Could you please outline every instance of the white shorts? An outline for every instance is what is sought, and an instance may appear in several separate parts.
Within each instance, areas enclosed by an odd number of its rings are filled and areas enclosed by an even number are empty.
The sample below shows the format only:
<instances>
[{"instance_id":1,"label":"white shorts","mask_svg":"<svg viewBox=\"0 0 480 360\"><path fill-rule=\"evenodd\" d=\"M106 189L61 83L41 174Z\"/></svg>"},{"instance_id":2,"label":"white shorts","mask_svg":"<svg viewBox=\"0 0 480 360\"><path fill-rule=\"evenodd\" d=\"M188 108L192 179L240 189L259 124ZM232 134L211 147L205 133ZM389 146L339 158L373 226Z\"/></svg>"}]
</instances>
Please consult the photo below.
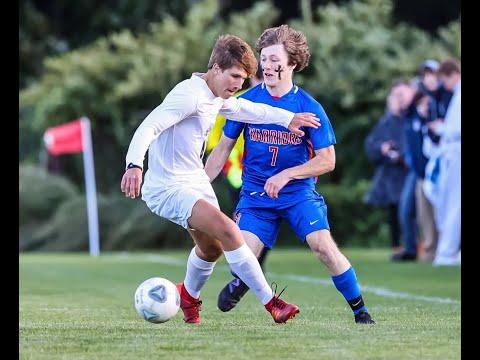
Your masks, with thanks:
<instances>
[{"instance_id":1,"label":"white shorts","mask_svg":"<svg viewBox=\"0 0 480 360\"><path fill-rule=\"evenodd\" d=\"M142 186L142 198L152 212L175 223L180 225L186 229L190 229L188 222L192 212L193 207L198 200L202 199L207 201L220 210L219 204L210 182L200 181L196 183L191 182L173 183L166 186Z\"/></svg>"}]
</instances>

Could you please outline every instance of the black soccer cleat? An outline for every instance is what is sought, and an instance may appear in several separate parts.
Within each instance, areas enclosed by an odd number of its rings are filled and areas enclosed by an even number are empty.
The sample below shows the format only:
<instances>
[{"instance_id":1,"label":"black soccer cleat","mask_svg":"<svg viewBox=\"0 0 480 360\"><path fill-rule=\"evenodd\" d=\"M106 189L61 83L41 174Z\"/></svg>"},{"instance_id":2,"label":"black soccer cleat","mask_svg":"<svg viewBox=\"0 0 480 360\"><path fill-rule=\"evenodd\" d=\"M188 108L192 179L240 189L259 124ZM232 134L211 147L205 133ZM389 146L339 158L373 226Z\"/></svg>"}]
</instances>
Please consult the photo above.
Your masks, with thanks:
<instances>
[{"instance_id":1,"label":"black soccer cleat","mask_svg":"<svg viewBox=\"0 0 480 360\"><path fill-rule=\"evenodd\" d=\"M249 288L244 282L237 278L235 278L227 284L221 291L218 296L217 303L218 308L223 312L227 312L234 308L243 296L248 292Z\"/></svg>"},{"instance_id":2,"label":"black soccer cleat","mask_svg":"<svg viewBox=\"0 0 480 360\"><path fill-rule=\"evenodd\" d=\"M355 322L358 324L375 324L375 322L371 317L369 313L364 311L365 312L360 312L360 313L355 315Z\"/></svg>"}]
</instances>

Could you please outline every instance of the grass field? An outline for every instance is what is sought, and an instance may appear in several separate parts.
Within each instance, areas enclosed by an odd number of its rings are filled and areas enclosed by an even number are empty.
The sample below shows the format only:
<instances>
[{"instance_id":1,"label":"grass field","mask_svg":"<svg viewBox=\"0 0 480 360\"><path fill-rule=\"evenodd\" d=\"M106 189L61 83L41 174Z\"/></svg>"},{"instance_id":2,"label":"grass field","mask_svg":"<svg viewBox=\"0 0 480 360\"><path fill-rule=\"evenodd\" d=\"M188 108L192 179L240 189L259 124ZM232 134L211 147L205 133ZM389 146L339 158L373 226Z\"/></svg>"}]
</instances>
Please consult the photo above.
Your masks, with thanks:
<instances>
[{"instance_id":1,"label":"grass field","mask_svg":"<svg viewBox=\"0 0 480 360\"><path fill-rule=\"evenodd\" d=\"M277 282L280 288L289 285L282 297L299 305L301 313L288 324L276 324L250 292L232 312L222 313L216 307L216 296L230 276L223 257L203 291L202 323L199 327L183 323L181 310L169 323L151 324L141 319L134 309L133 296L138 284L149 277L162 276L175 282L183 280L188 251L145 253L108 253L92 259L86 254L19 254L20 359L297 359L459 359L461 338L460 269L456 267L435 267L420 263L394 264L389 262L387 249L343 249L356 269L366 303L377 324L373 326L355 324L350 308L334 287L326 270L307 249L275 249L267 259L266 270L267 280Z\"/></svg>"}]
</instances>

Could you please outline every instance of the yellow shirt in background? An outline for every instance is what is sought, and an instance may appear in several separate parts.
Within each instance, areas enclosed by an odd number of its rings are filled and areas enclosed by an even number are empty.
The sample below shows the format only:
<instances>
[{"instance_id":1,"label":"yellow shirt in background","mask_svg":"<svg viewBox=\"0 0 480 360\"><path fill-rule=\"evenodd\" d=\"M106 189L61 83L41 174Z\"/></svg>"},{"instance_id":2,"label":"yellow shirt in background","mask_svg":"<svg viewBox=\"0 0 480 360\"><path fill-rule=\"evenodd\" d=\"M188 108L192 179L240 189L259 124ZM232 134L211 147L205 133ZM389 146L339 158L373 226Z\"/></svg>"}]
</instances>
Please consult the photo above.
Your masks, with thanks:
<instances>
[{"instance_id":1,"label":"yellow shirt in background","mask_svg":"<svg viewBox=\"0 0 480 360\"><path fill-rule=\"evenodd\" d=\"M224 174L225 174L231 186L238 189L242 184L241 178L242 172L242 161L244 146L244 140L243 133L241 133L223 169ZM208 138L206 151L208 155L218 143L223 133L223 128L226 122L225 116L219 114ZM241 90L234 95L237 97L247 90Z\"/></svg>"}]
</instances>

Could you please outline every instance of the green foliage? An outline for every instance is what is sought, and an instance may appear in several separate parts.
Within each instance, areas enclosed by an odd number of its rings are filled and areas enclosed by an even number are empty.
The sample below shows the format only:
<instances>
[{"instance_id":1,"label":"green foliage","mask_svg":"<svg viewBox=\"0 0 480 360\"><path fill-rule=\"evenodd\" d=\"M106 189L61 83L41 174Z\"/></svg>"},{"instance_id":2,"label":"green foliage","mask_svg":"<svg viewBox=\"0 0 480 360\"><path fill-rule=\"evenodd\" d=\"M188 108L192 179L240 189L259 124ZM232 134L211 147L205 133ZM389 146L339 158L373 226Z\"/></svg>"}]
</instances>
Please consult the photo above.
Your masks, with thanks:
<instances>
[{"instance_id":1,"label":"green foliage","mask_svg":"<svg viewBox=\"0 0 480 360\"><path fill-rule=\"evenodd\" d=\"M328 217L332 235L339 245L360 246L365 246L369 247L378 246L389 246L390 241L389 237L388 228L385 217L385 212L381 209L373 208L362 201L363 196L367 191L369 187L369 181L361 180L355 184L349 185L341 184L343 185L327 184L318 186L318 190L324 197L328 207Z\"/></svg>"},{"instance_id":2,"label":"green foliage","mask_svg":"<svg viewBox=\"0 0 480 360\"><path fill-rule=\"evenodd\" d=\"M176 248L191 245L191 240L188 234L179 226L157 216L154 216L141 200L132 201L119 195L113 195L109 197L101 196L97 199L99 219L99 234L101 250L127 250L143 248ZM76 195L67 199L57 206L52 216L46 221L39 222L31 221L20 226L20 250L71 251L88 251L88 222L85 195Z\"/></svg>"},{"instance_id":3,"label":"green foliage","mask_svg":"<svg viewBox=\"0 0 480 360\"><path fill-rule=\"evenodd\" d=\"M19 216L20 220L19 237L19 244L20 250L88 250L88 225L85 195L79 193L76 186L63 177L50 174L40 167L29 165L21 165L19 169ZM181 247L192 242L184 230L172 223L153 215L141 200L133 201L122 196L118 193L110 196L98 196L98 207L101 250L117 250L143 248Z\"/></svg>"},{"instance_id":4,"label":"green foliage","mask_svg":"<svg viewBox=\"0 0 480 360\"><path fill-rule=\"evenodd\" d=\"M192 241L186 230L175 224L167 220L154 215L147 207L144 202L139 200L135 201L119 196L111 196L108 204L103 209L101 213L102 223L108 230L103 233L101 246L102 250L123 250L165 248L179 248L193 245Z\"/></svg>"},{"instance_id":5,"label":"green foliage","mask_svg":"<svg viewBox=\"0 0 480 360\"><path fill-rule=\"evenodd\" d=\"M86 215L85 196L77 195L68 199L57 207L55 212L49 221L43 223L35 228L30 232L25 231L20 238L20 250L46 250L67 251L84 250L88 249L88 225Z\"/></svg>"},{"instance_id":6,"label":"green foliage","mask_svg":"<svg viewBox=\"0 0 480 360\"><path fill-rule=\"evenodd\" d=\"M40 75L43 69L42 62L38 60L43 58L47 55L57 52L61 52L61 46L50 33L48 23L46 16L36 9L34 5L31 1L22 1L19 5L19 18L21 22L19 29L19 64L20 70L19 77L20 87L22 88L32 83L36 77Z\"/></svg>"},{"instance_id":7,"label":"green foliage","mask_svg":"<svg viewBox=\"0 0 480 360\"><path fill-rule=\"evenodd\" d=\"M63 177L50 174L40 167L29 165L19 166L19 215L20 225L30 222L40 222L48 219L62 202L79 194L76 186Z\"/></svg>"},{"instance_id":8,"label":"green foliage","mask_svg":"<svg viewBox=\"0 0 480 360\"><path fill-rule=\"evenodd\" d=\"M440 41L450 54L460 59L461 57L461 31L460 20L456 21L457 22L452 22L447 26L443 28L439 29L439 37Z\"/></svg>"},{"instance_id":9,"label":"green foliage","mask_svg":"<svg viewBox=\"0 0 480 360\"><path fill-rule=\"evenodd\" d=\"M19 20L20 87L22 88L32 83L35 78L41 75L44 70L43 59L48 56L55 56L88 44L100 36L125 29L138 33L146 31L151 21L158 21L166 16L173 16L178 19L182 20L187 9L190 5L199 0L182 0L168 1L146 0L120 0L101 2L94 0L83 0L79 2L55 1L46 3L41 1L29 0L22 0L19 5Z\"/></svg>"}]
</instances>

